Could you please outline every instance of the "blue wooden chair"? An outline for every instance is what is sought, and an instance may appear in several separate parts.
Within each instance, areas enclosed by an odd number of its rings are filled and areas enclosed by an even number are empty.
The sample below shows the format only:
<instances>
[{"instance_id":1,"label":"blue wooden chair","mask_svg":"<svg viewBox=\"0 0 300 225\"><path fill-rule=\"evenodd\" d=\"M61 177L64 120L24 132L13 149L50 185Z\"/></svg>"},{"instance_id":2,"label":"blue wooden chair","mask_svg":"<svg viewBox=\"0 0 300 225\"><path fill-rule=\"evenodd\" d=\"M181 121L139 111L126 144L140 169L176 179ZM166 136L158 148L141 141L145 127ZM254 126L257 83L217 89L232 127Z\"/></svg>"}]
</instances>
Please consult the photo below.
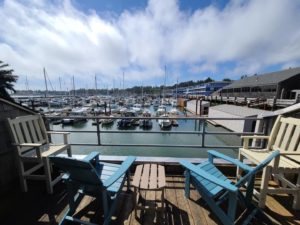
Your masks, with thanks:
<instances>
[{"instance_id":1,"label":"blue wooden chair","mask_svg":"<svg viewBox=\"0 0 300 225\"><path fill-rule=\"evenodd\" d=\"M259 213L267 219L268 219L252 202L252 198L256 173L261 170L271 162L276 156L276 160L279 160L279 151L275 151L271 154L261 163L254 168L242 163L238 160L227 156L215 151L211 150L207 152L209 153L208 161L197 165L191 164L190 162L183 160L179 163L186 168L185 177L186 175L185 184L185 194L187 198L189 198L190 192L190 184L193 184L201 196L221 222L226 225L235 224L236 218L236 212L238 203L245 207L247 212L245 212L246 218L242 219L243 224L248 224L257 213ZM220 158L234 164L244 171L244 175L238 179L236 183L226 177L222 173L213 163L213 158ZM246 186L246 192L244 196L240 189L242 186ZM224 203L227 204L227 210L219 205Z\"/></svg>"},{"instance_id":2,"label":"blue wooden chair","mask_svg":"<svg viewBox=\"0 0 300 225\"><path fill-rule=\"evenodd\" d=\"M113 211L114 212L119 194L121 191L127 176L127 187L129 191L130 186L129 169L135 160L135 157L130 156L121 164L104 163L99 161L99 153L93 152L81 160L67 157L50 157L52 163L66 173L63 177L67 185L69 205L69 209L59 224L63 224L66 220L82 224L93 224L89 222L88 223L72 216L76 210L82 199L86 195L92 196L102 200L104 215L104 220L103 224L109 224Z\"/></svg>"}]
</instances>

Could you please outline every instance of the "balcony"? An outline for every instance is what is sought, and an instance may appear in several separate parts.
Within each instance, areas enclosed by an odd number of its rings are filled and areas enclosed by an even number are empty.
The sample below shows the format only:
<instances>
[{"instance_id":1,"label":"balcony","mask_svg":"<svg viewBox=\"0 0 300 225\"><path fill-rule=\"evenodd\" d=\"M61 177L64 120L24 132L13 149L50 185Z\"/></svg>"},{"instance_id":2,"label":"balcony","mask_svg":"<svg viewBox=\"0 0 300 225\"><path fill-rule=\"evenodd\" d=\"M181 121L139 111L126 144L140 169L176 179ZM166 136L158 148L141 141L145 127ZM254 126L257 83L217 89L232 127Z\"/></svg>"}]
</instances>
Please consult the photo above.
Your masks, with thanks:
<instances>
[{"instance_id":1,"label":"balcony","mask_svg":"<svg viewBox=\"0 0 300 225\"><path fill-rule=\"evenodd\" d=\"M81 143L76 137L71 138L71 142L72 148L76 148L77 154L86 154L86 152L81 152L81 149L90 148L100 150L105 147L116 148L126 147L144 149L149 152L152 149L172 148L173 149L191 149L201 152L206 152L206 149L216 148L225 152L234 154L242 143L240 141L239 136L252 134L263 135L268 130L268 123L265 123L261 132L234 132L223 130L213 130L207 127L208 121L229 120L235 121L244 120L249 120L244 118L225 118L179 117L178 120L189 120L196 121L195 124L203 124L194 130L176 131L169 130L165 131L122 130L106 130L101 128L98 122L91 131L87 129L79 130L73 130L69 127L64 127L63 130L71 132L71 136L77 134L92 136L90 143ZM136 164L148 162L155 162L165 165L167 178L167 185L165 191L166 204L165 217L165 222L163 219L163 214L153 210L139 211L136 219L133 208L133 190L122 194L112 220L111 224L125 224L129 225L140 224L176 224L180 225L207 224L220 224L220 221L212 214L210 210L196 190L192 188L190 200L184 197L184 181L183 170L177 163L178 157L156 157L158 156L146 157L141 154L138 158ZM58 224L67 209L67 196L65 184L61 182L55 186L53 195L46 194L44 185L39 182L29 182L29 193L21 193L17 186L1 196L1 224ZM181 135L195 135L200 140L195 144L189 145L185 144L181 145L171 144L149 143L140 144L132 143L120 144L105 142L104 135L117 135L125 135L143 134L147 135L156 134ZM296 211L292 209L292 197L285 195L276 195L274 196L268 196L266 207L263 212L270 217L274 224L295 224L300 223L300 214ZM89 197L85 197L76 213L76 217L85 221L102 224L102 209L96 199ZM235 171L233 167L219 160L218 165L222 171L234 179ZM230 140L223 145L214 145L208 136L226 137ZM122 156L103 156L104 161L118 161L122 159ZM205 159L198 158L185 157L194 162L199 162ZM149 192L144 192L145 199L153 198ZM257 218L252 224L265 224ZM101 117L90 117L89 119L101 120ZM256 188L259 188L260 179L257 179ZM260 143L257 147L263 147L264 143ZM134 167L130 173L134 174ZM231 141L231 138L240 142ZM123 155L126 155L126 151L123 151ZM153 120L158 119L154 117Z\"/></svg>"}]
</instances>

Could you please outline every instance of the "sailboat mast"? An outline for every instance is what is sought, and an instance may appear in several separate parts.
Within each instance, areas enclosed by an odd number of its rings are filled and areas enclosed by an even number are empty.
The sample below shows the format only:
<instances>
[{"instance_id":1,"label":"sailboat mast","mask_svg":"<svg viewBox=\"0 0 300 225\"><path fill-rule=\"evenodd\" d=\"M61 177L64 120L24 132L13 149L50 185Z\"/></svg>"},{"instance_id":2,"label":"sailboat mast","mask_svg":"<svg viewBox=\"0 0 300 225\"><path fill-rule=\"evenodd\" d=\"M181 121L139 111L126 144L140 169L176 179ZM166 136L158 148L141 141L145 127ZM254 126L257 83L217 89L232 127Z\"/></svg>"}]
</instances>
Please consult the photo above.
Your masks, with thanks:
<instances>
[{"instance_id":1,"label":"sailboat mast","mask_svg":"<svg viewBox=\"0 0 300 225\"><path fill-rule=\"evenodd\" d=\"M96 94L96 96L98 91L97 90L97 77L95 73L95 88Z\"/></svg>"},{"instance_id":2,"label":"sailboat mast","mask_svg":"<svg viewBox=\"0 0 300 225\"><path fill-rule=\"evenodd\" d=\"M166 79L166 72L167 74L166 70L167 72L166 66L165 64L165 76L163 90L163 102L165 98L165 93Z\"/></svg>"},{"instance_id":3,"label":"sailboat mast","mask_svg":"<svg viewBox=\"0 0 300 225\"><path fill-rule=\"evenodd\" d=\"M178 77L177 76L176 89L176 101L178 97L177 92L178 81Z\"/></svg>"},{"instance_id":4,"label":"sailboat mast","mask_svg":"<svg viewBox=\"0 0 300 225\"><path fill-rule=\"evenodd\" d=\"M75 88L74 75L73 76L73 80L72 78L73 86L73 91L74 89L73 95L75 98Z\"/></svg>"},{"instance_id":5,"label":"sailboat mast","mask_svg":"<svg viewBox=\"0 0 300 225\"><path fill-rule=\"evenodd\" d=\"M46 90L45 96L47 99L48 94L48 90L46 77L46 73L45 68L43 68L44 78Z\"/></svg>"},{"instance_id":6,"label":"sailboat mast","mask_svg":"<svg viewBox=\"0 0 300 225\"><path fill-rule=\"evenodd\" d=\"M62 92L61 79L61 77L59 77L60 90L60 92Z\"/></svg>"}]
</instances>

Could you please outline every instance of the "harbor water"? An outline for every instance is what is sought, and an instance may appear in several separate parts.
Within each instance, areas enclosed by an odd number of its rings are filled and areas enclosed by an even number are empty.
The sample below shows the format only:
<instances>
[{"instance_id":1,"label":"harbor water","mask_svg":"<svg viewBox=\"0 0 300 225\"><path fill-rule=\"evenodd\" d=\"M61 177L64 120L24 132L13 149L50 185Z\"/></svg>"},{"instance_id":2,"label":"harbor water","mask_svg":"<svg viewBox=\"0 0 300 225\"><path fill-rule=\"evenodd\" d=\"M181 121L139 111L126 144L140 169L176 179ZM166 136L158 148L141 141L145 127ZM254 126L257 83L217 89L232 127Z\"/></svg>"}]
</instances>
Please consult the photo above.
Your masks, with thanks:
<instances>
[{"instance_id":1,"label":"harbor water","mask_svg":"<svg viewBox=\"0 0 300 225\"><path fill-rule=\"evenodd\" d=\"M135 126L125 130L121 133L101 133L100 138L102 144L112 144L116 145L127 144L148 145L146 144L169 145L202 145L202 134L195 134L149 133L152 131L161 131L157 120L153 119L153 127L149 130L144 130L138 126ZM119 146L87 146L81 145L79 146L72 146L72 152L75 154L86 154L93 151L97 151L104 155L118 155L123 156L127 155L160 157L207 158L207 150L212 149L213 148L208 148L170 147ZM70 126L54 125L50 125L51 130L59 131L71 131L69 139L70 144L93 144L97 145L97 139L96 126L92 125L93 120L89 120L86 122ZM241 144L241 139L236 135L225 135L205 134L205 146L237 146ZM197 120L183 119L178 121L178 126L170 128L168 131L180 131L201 132L203 124ZM205 126L207 132L231 132L222 127L217 127L207 122ZM103 125L99 125L101 131L120 131L117 126L117 119L113 124L104 126ZM237 155L237 149L233 148L216 148L215 150L222 152L228 155L235 156ZM124 133L127 131L142 131L147 133ZM94 133L80 133L77 131L93 131ZM52 140L59 142L59 138L55 135ZM150 111L155 112L151 106ZM180 111L181 115L184 112Z\"/></svg>"}]
</instances>

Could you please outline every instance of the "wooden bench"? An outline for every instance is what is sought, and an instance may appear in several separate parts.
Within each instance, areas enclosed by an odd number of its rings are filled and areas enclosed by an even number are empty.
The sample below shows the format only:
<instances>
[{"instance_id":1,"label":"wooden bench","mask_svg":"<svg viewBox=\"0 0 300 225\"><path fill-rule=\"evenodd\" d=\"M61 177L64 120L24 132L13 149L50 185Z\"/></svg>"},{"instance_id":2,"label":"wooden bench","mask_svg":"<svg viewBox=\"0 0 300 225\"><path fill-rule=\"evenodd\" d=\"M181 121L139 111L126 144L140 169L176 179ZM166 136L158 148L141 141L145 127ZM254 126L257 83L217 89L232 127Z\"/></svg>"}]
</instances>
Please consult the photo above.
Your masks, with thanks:
<instances>
[{"instance_id":1,"label":"wooden bench","mask_svg":"<svg viewBox=\"0 0 300 225\"><path fill-rule=\"evenodd\" d=\"M33 115L17 117L13 119L8 118L8 122L15 146L16 146L16 154L19 171L20 182L22 191L28 192L27 179L38 180L45 180L48 193L53 193L53 186L61 179L61 175L52 180L51 172L52 168L49 161L49 156L58 154L66 150L69 156L71 157L71 149L66 136L70 133L64 132L47 132L41 115L37 114L38 115ZM48 136L50 134L59 134L63 135L63 143L57 144L50 143ZM43 169L44 174L37 174L36 172L41 169Z\"/></svg>"},{"instance_id":2,"label":"wooden bench","mask_svg":"<svg viewBox=\"0 0 300 225\"><path fill-rule=\"evenodd\" d=\"M259 196L259 206L264 208L267 194L273 194L282 193L294 195L293 209L300 209L300 137L300 119L292 118L293 117L286 118L279 115L276 121L269 136L246 136L242 137L244 141L243 146L239 151L239 159L241 162L245 158L256 164L258 164L268 155L274 150L280 150L280 159L273 163L272 167L266 167L263 171L260 192L256 194ZM249 143L249 139L263 139L268 141L266 149L259 150L250 148ZM272 188L268 186L270 177L272 175L280 186L279 188ZM286 174L291 174L297 176L294 183L293 179L288 179ZM240 170L238 170L237 174L240 174Z\"/></svg>"},{"instance_id":3,"label":"wooden bench","mask_svg":"<svg viewBox=\"0 0 300 225\"><path fill-rule=\"evenodd\" d=\"M137 166L134 175L132 184L134 188L134 194L135 198L134 200L135 212L135 216L137 216L137 209L142 209L142 210L154 208L159 210L164 211L164 204L165 206L164 197L164 189L166 185L165 170L164 166L156 164L143 164ZM139 205L139 201L143 191L147 194L147 201L154 201L155 205ZM161 204L161 207L156 207L157 200L155 193L153 195L153 192L161 191L161 196L160 200Z\"/></svg>"}]
</instances>

